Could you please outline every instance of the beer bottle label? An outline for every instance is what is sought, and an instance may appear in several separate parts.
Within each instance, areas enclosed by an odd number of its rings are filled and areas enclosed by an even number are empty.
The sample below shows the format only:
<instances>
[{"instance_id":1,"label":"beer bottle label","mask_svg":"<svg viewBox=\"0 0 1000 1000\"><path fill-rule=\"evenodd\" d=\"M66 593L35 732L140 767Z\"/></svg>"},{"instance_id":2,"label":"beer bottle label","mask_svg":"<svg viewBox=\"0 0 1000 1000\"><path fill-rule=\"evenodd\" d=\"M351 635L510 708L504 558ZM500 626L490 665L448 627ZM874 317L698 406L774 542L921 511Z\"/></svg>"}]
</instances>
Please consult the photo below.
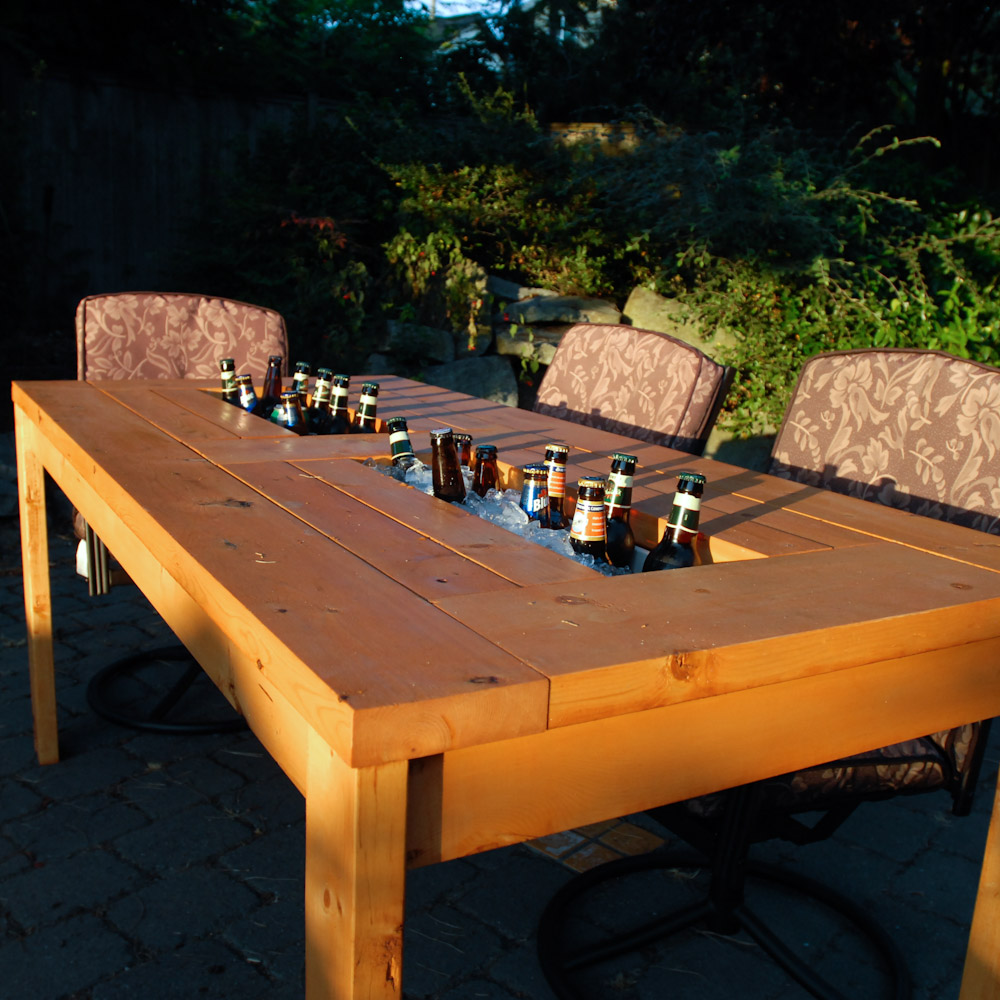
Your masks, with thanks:
<instances>
[{"instance_id":1,"label":"beer bottle label","mask_svg":"<svg viewBox=\"0 0 1000 1000\"><path fill-rule=\"evenodd\" d=\"M616 471L612 471L608 478L609 487L607 491L606 502L607 506L624 506L624 491L627 489L631 490L633 486L633 476Z\"/></svg>"},{"instance_id":2,"label":"beer bottle label","mask_svg":"<svg viewBox=\"0 0 1000 1000\"><path fill-rule=\"evenodd\" d=\"M359 405L362 410L367 413L377 406L377 397L369 394L363 394L360 398ZM335 388L334 392L339 395L339 394Z\"/></svg>"},{"instance_id":3,"label":"beer bottle label","mask_svg":"<svg viewBox=\"0 0 1000 1000\"><path fill-rule=\"evenodd\" d=\"M397 444L404 443L409 447L408 431L395 431L390 434L389 439L390 444L394 451Z\"/></svg>"},{"instance_id":4,"label":"beer bottle label","mask_svg":"<svg viewBox=\"0 0 1000 1000\"><path fill-rule=\"evenodd\" d=\"M536 519L540 513L549 506L549 497L544 484L539 482L526 481L523 486L520 506L532 519Z\"/></svg>"},{"instance_id":5,"label":"beer bottle label","mask_svg":"<svg viewBox=\"0 0 1000 1000\"><path fill-rule=\"evenodd\" d=\"M700 498L692 494L679 492L675 495L668 523L668 528L680 528L693 533L697 533L699 522L699 515L701 503Z\"/></svg>"},{"instance_id":6,"label":"beer bottle label","mask_svg":"<svg viewBox=\"0 0 1000 1000\"><path fill-rule=\"evenodd\" d=\"M566 469L564 464L553 461L546 462L548 474L547 487L550 498L565 498Z\"/></svg>"},{"instance_id":7,"label":"beer bottle label","mask_svg":"<svg viewBox=\"0 0 1000 1000\"><path fill-rule=\"evenodd\" d=\"M577 503L570 531L571 537L584 542L603 541L606 537L606 508L603 501L580 499Z\"/></svg>"},{"instance_id":8,"label":"beer bottle label","mask_svg":"<svg viewBox=\"0 0 1000 1000\"><path fill-rule=\"evenodd\" d=\"M339 385L333 385L331 389L332 398L338 401L348 398L349 392L347 388ZM371 396L362 398L361 402L363 403L367 400L370 404L373 401Z\"/></svg>"}]
</instances>

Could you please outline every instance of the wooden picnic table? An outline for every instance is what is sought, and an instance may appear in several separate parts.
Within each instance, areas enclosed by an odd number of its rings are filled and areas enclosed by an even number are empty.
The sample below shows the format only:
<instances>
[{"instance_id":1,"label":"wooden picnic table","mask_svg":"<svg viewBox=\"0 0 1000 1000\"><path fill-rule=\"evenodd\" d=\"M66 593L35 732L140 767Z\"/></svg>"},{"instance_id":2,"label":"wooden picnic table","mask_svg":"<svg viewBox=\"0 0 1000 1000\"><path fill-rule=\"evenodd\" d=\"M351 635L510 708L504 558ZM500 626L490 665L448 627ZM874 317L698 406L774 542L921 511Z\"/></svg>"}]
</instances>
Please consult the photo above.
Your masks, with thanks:
<instances>
[{"instance_id":1,"label":"wooden picnic table","mask_svg":"<svg viewBox=\"0 0 1000 1000\"><path fill-rule=\"evenodd\" d=\"M44 482L47 471L306 797L306 961L308 998L400 998L405 870L626 814L1000 713L1000 538L396 377L375 377L380 383L379 416L405 415L418 454L428 452L428 431L445 424L497 445L505 482L516 486L521 464L539 460L549 440L571 445L568 483L585 474L606 474L615 449L638 455L633 521L640 544L651 545L660 534L680 469L705 473L703 563L682 572L608 577L393 480L362 461L389 458L387 434L302 438L223 403L214 385L192 381L24 382L13 384L29 660L37 755L44 764L59 759ZM1000 817L994 809L965 970L961 1000L1000 996Z\"/></svg>"}]
</instances>

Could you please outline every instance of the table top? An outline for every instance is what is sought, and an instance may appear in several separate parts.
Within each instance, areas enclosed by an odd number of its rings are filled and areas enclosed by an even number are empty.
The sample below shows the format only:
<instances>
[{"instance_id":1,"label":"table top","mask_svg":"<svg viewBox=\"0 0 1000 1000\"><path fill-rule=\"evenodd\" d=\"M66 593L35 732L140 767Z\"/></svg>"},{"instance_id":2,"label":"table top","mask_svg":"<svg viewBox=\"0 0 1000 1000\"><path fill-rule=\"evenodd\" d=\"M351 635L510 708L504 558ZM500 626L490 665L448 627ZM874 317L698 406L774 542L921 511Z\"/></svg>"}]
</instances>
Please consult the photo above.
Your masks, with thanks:
<instances>
[{"instance_id":1,"label":"table top","mask_svg":"<svg viewBox=\"0 0 1000 1000\"><path fill-rule=\"evenodd\" d=\"M387 434L302 438L222 402L216 385L199 382L15 382L14 399L60 456L103 500L90 521L128 572L136 548L155 554L158 564L216 621L269 681L347 763L358 766L408 759L823 674L1000 636L1000 538L401 378L372 375L380 383L379 416L406 415L416 452L427 456L430 429L446 424L496 446L506 485L517 485L520 466L540 459L550 440L571 445L567 484L584 474L608 474L611 452L622 449L638 456L632 521L639 543L649 546L660 535L680 470L702 471L707 479L700 526L709 540L703 564L679 572L608 577L366 467L363 459L388 460Z\"/></svg>"}]
</instances>

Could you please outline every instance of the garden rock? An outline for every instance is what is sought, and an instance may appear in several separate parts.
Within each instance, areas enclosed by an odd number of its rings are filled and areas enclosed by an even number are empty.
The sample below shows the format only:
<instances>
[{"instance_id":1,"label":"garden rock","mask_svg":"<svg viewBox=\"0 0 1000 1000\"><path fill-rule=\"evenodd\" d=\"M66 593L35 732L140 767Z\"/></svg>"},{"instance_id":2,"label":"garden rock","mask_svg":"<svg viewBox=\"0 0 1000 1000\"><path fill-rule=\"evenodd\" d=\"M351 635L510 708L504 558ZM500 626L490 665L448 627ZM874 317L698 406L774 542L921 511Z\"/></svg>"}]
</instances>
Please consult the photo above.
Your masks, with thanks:
<instances>
[{"instance_id":1,"label":"garden rock","mask_svg":"<svg viewBox=\"0 0 1000 1000\"><path fill-rule=\"evenodd\" d=\"M455 360L455 335L448 331L414 323L391 320L387 324L387 339L384 347L390 353L401 357L440 362L449 362Z\"/></svg>"},{"instance_id":2,"label":"garden rock","mask_svg":"<svg viewBox=\"0 0 1000 1000\"><path fill-rule=\"evenodd\" d=\"M664 297L639 285L632 291L623 310L622 321L639 328L667 334L694 346L714 358L725 349L734 347L737 342L734 334L727 330L707 331L704 325L676 300Z\"/></svg>"},{"instance_id":3,"label":"garden rock","mask_svg":"<svg viewBox=\"0 0 1000 1000\"><path fill-rule=\"evenodd\" d=\"M496 355L463 359L449 363L425 368L421 373L421 378L428 383L515 407L518 402L517 382L509 361Z\"/></svg>"},{"instance_id":4,"label":"garden rock","mask_svg":"<svg viewBox=\"0 0 1000 1000\"><path fill-rule=\"evenodd\" d=\"M553 323L565 323L570 324L583 322L616 324L620 322L621 314L613 304L603 300L563 296L540 296L509 304L502 314L501 319L505 322L524 324Z\"/></svg>"},{"instance_id":5,"label":"garden rock","mask_svg":"<svg viewBox=\"0 0 1000 1000\"><path fill-rule=\"evenodd\" d=\"M498 354L536 360L541 364L546 365L550 364L555 354L556 349L565 333L573 325L564 323L545 326L536 326L528 327L504 324L498 324L496 336L496 350Z\"/></svg>"},{"instance_id":6,"label":"garden rock","mask_svg":"<svg viewBox=\"0 0 1000 1000\"><path fill-rule=\"evenodd\" d=\"M537 297L558 297L560 293L552 290L526 287L509 280L489 275L486 280L486 291L496 300L501 303L506 304Z\"/></svg>"}]
</instances>

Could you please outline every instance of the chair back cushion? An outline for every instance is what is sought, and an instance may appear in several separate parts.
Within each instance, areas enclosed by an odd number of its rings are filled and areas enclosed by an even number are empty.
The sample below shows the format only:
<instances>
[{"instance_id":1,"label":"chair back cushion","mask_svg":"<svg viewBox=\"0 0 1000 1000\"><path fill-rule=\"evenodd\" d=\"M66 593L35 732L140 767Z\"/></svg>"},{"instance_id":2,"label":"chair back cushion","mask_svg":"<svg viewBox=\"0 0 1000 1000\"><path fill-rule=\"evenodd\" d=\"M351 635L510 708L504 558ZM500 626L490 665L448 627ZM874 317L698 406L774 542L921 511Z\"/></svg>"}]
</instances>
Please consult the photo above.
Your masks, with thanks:
<instances>
[{"instance_id":1,"label":"chair back cushion","mask_svg":"<svg viewBox=\"0 0 1000 1000\"><path fill-rule=\"evenodd\" d=\"M258 380L262 378L270 355L288 356L287 330L282 316L274 310L229 299L187 294L148 292L131 292L90 296L80 301L76 315L78 379L218 378L220 358L234 357L237 372L248 371Z\"/></svg>"},{"instance_id":2,"label":"chair back cushion","mask_svg":"<svg viewBox=\"0 0 1000 1000\"><path fill-rule=\"evenodd\" d=\"M726 369L693 346L667 335L623 325L597 324L575 324L565 333L540 385L533 407L534 411L686 451L701 451L717 411L714 405L724 385Z\"/></svg>"},{"instance_id":3,"label":"chair back cushion","mask_svg":"<svg viewBox=\"0 0 1000 1000\"><path fill-rule=\"evenodd\" d=\"M772 450L771 474L993 533L1000 533L1000 369L961 359L939 351L903 350L859 350L817 355L805 363Z\"/></svg>"}]
</instances>

